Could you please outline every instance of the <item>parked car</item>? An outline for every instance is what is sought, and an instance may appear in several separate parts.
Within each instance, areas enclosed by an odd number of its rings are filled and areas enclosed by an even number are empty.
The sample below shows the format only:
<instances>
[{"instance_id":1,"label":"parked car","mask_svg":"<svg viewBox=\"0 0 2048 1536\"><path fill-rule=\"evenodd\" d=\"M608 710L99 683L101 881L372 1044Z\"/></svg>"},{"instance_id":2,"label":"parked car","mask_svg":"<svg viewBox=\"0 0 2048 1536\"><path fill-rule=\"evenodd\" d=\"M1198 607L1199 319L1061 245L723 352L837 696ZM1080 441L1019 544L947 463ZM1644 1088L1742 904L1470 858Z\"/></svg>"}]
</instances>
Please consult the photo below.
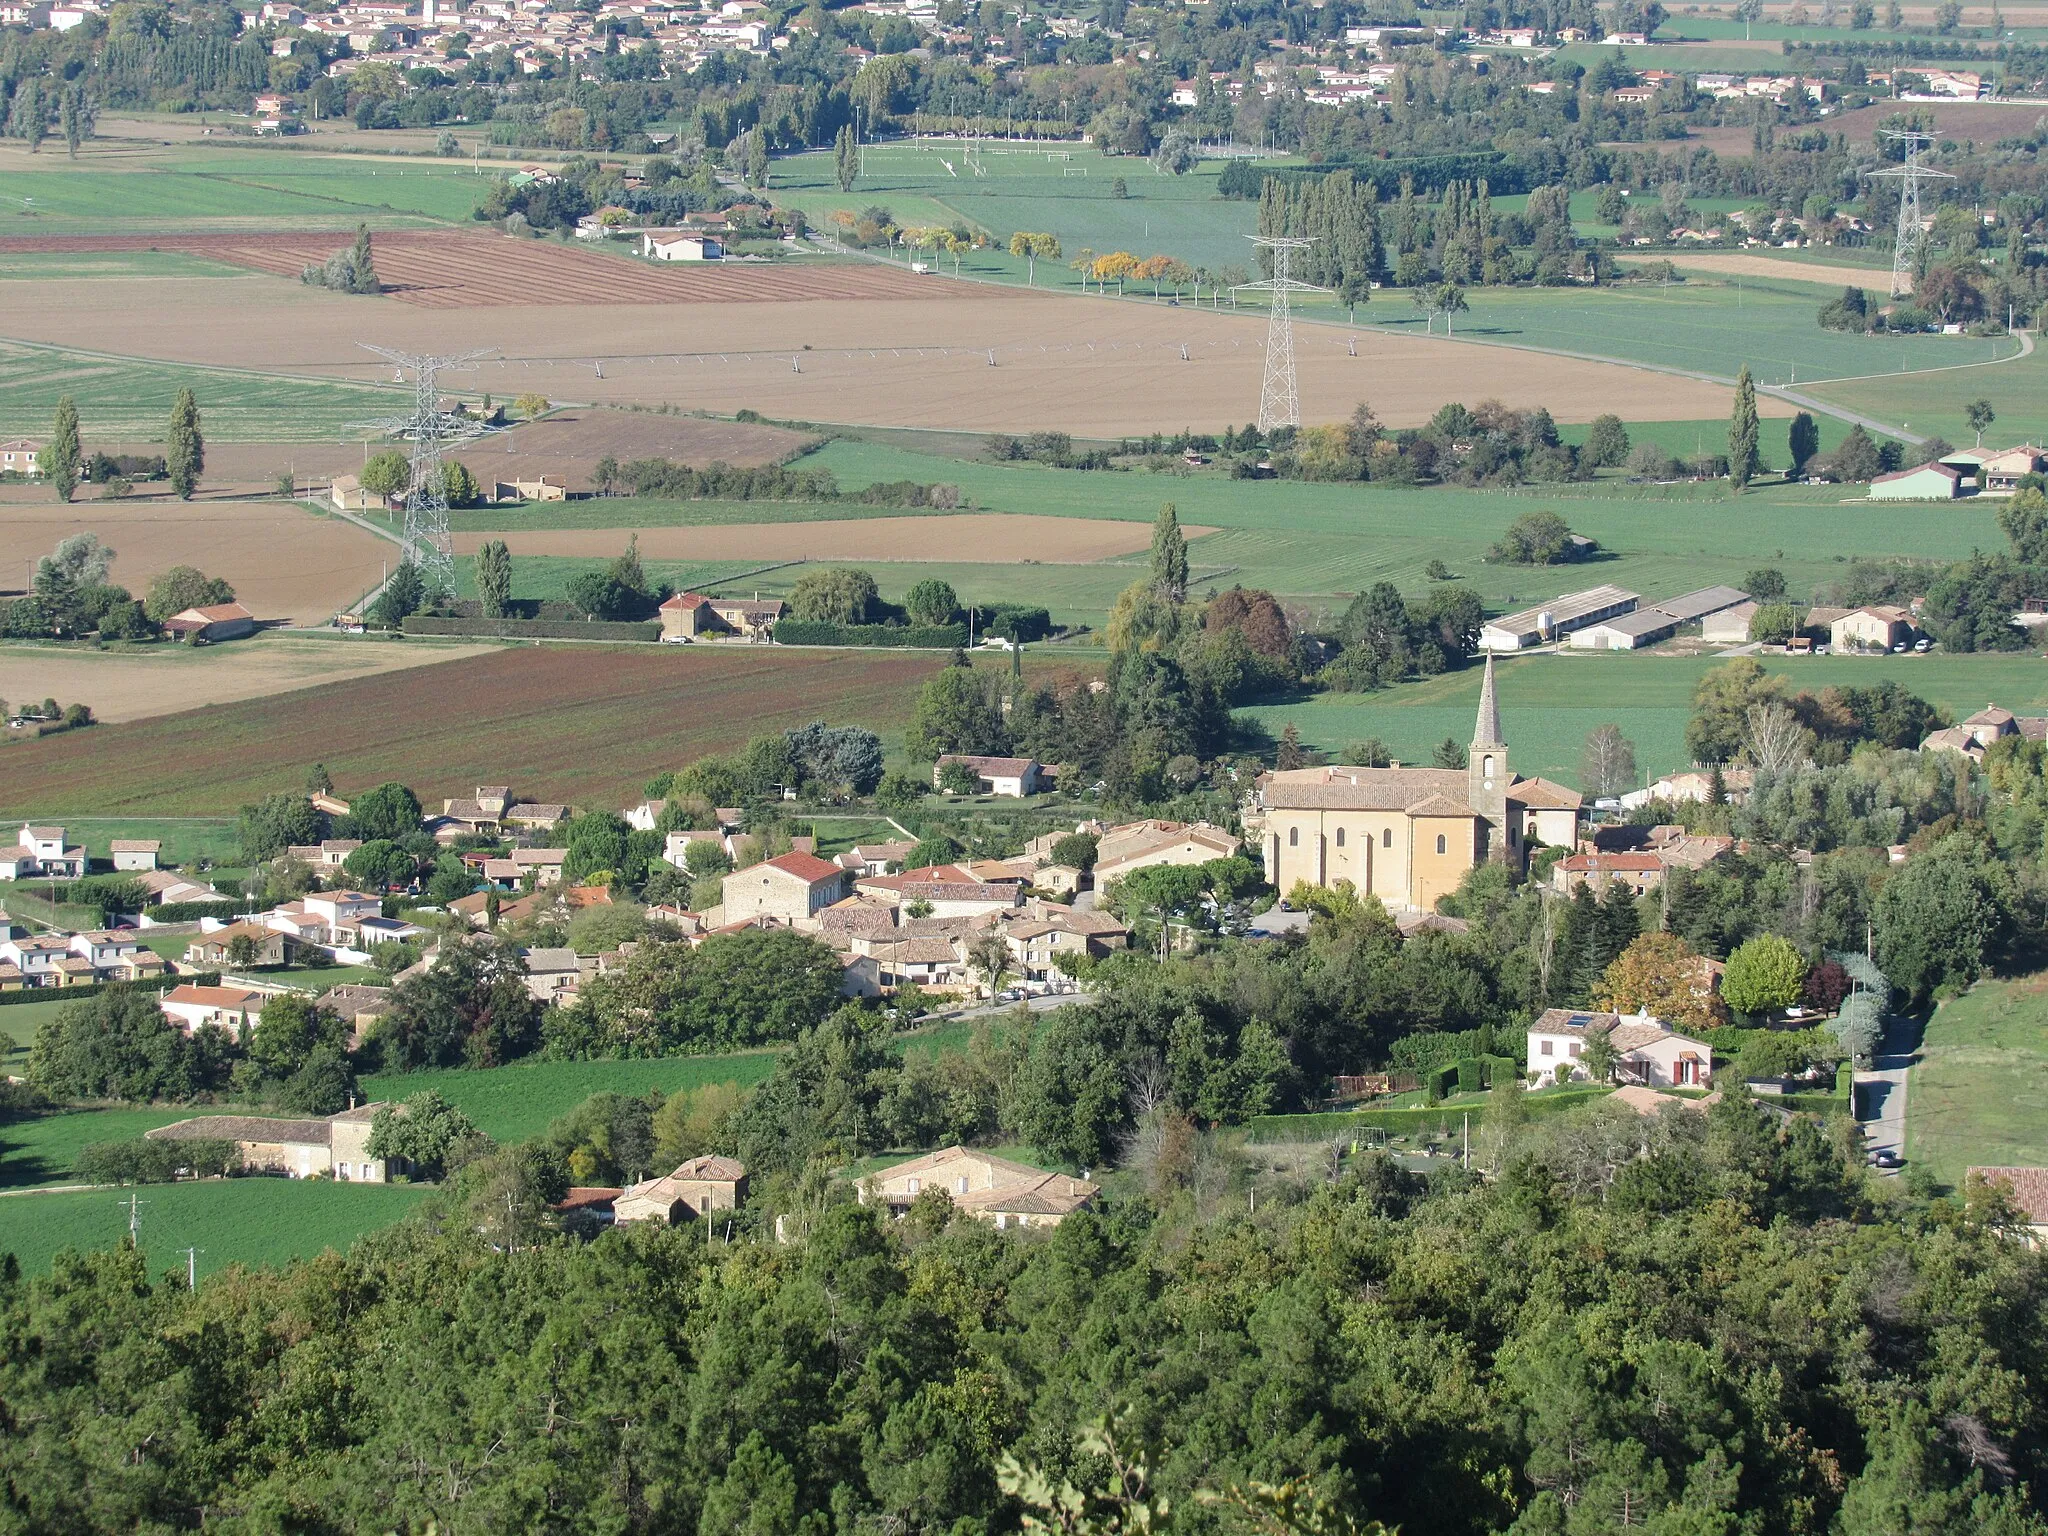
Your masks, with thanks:
<instances>
[{"instance_id":1,"label":"parked car","mask_svg":"<svg viewBox=\"0 0 2048 1536\"><path fill-rule=\"evenodd\" d=\"M1895 1151L1888 1148L1880 1148L1870 1153L1868 1159L1871 1166L1881 1169L1894 1170L1904 1166L1904 1159Z\"/></svg>"},{"instance_id":2,"label":"parked car","mask_svg":"<svg viewBox=\"0 0 2048 1536\"><path fill-rule=\"evenodd\" d=\"M1907 653L1909 649L1909 644L1902 642L1892 647L1892 654L1903 654Z\"/></svg>"},{"instance_id":3,"label":"parked car","mask_svg":"<svg viewBox=\"0 0 2048 1536\"><path fill-rule=\"evenodd\" d=\"M1933 642L1930 639L1922 638L1915 643L1914 648L1915 652L1920 653L1925 653L1930 650Z\"/></svg>"}]
</instances>

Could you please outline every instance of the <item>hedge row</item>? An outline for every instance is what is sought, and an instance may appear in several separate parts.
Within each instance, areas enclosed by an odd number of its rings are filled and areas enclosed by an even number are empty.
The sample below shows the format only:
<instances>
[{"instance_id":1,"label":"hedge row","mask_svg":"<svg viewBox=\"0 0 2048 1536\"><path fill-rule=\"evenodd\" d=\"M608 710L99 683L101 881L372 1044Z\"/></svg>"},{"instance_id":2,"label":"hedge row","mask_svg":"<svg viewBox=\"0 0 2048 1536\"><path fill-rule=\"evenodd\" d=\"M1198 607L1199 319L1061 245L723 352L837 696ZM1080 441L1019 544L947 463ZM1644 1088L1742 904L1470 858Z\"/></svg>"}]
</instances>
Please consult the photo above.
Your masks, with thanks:
<instances>
[{"instance_id":1,"label":"hedge row","mask_svg":"<svg viewBox=\"0 0 2048 1536\"><path fill-rule=\"evenodd\" d=\"M122 983L93 983L59 988L53 987L25 987L18 990L0 991L0 1006L83 999L111 989Z\"/></svg>"},{"instance_id":2,"label":"hedge row","mask_svg":"<svg viewBox=\"0 0 2048 1536\"><path fill-rule=\"evenodd\" d=\"M416 614L407 616L403 622L404 634L426 636L462 636L531 639L568 639L649 642L659 641L662 627L657 621L629 622L443 618Z\"/></svg>"},{"instance_id":3,"label":"hedge row","mask_svg":"<svg viewBox=\"0 0 2048 1536\"><path fill-rule=\"evenodd\" d=\"M772 635L776 643L790 645L948 649L956 649L965 645L967 638L966 628L958 624L936 626L848 625L802 621L785 618L777 622Z\"/></svg>"},{"instance_id":4,"label":"hedge row","mask_svg":"<svg viewBox=\"0 0 2048 1536\"><path fill-rule=\"evenodd\" d=\"M245 904L230 900L215 901L199 901L161 904L148 909L148 914L155 923L165 924L194 922L207 918L230 920L238 916Z\"/></svg>"},{"instance_id":5,"label":"hedge row","mask_svg":"<svg viewBox=\"0 0 2048 1536\"><path fill-rule=\"evenodd\" d=\"M235 1141L207 1139L183 1140L138 1138L127 1141L88 1143L80 1152L74 1172L90 1184L169 1183L188 1171L195 1176L240 1173L244 1164L239 1146Z\"/></svg>"},{"instance_id":6,"label":"hedge row","mask_svg":"<svg viewBox=\"0 0 2048 1536\"><path fill-rule=\"evenodd\" d=\"M1323 1141L1373 1128L1397 1135L1437 1129L1447 1132L1461 1127L1468 1115L1474 1127L1484 1122L1486 1104L1446 1106L1417 1106L1407 1108L1260 1116L1249 1121L1250 1139L1256 1143ZM1611 1088L1601 1086L1542 1093L1526 1097L1522 1102L1531 1115L1539 1116L1559 1113L1612 1092Z\"/></svg>"},{"instance_id":7,"label":"hedge row","mask_svg":"<svg viewBox=\"0 0 2048 1536\"><path fill-rule=\"evenodd\" d=\"M1835 1089L1830 1093L1806 1093L1786 1094L1776 1101L1795 1110L1822 1115L1854 1115L1854 1068L1852 1063L1845 1061L1838 1066Z\"/></svg>"}]
</instances>

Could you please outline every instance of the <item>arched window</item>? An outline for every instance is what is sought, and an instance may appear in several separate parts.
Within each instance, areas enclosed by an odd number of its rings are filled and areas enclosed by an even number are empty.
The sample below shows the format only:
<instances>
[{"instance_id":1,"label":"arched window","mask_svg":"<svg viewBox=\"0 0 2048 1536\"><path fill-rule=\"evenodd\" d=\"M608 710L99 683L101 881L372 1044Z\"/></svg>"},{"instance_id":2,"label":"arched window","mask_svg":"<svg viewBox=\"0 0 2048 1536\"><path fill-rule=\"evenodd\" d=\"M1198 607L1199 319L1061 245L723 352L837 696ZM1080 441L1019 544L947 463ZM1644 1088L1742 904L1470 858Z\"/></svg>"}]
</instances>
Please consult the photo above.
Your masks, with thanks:
<instances>
[{"instance_id":1,"label":"arched window","mask_svg":"<svg viewBox=\"0 0 2048 1536\"><path fill-rule=\"evenodd\" d=\"M1382 832L1382 848L1391 848L1393 839L1391 827L1385 827Z\"/></svg>"},{"instance_id":2,"label":"arched window","mask_svg":"<svg viewBox=\"0 0 2048 1536\"><path fill-rule=\"evenodd\" d=\"M1297 847L1299 844L1299 827L1290 827L1289 832L1289 847Z\"/></svg>"},{"instance_id":3,"label":"arched window","mask_svg":"<svg viewBox=\"0 0 2048 1536\"><path fill-rule=\"evenodd\" d=\"M1483 778L1490 780L1495 776L1495 760L1493 754L1486 754L1483 758L1483 767L1482 772Z\"/></svg>"},{"instance_id":4,"label":"arched window","mask_svg":"<svg viewBox=\"0 0 2048 1536\"><path fill-rule=\"evenodd\" d=\"M1439 834L1436 839L1436 853L1442 855L1446 853L1447 849L1447 840L1445 835Z\"/></svg>"},{"instance_id":5,"label":"arched window","mask_svg":"<svg viewBox=\"0 0 2048 1536\"><path fill-rule=\"evenodd\" d=\"M1346 840L1346 830L1340 826L1336 831L1335 838L1335 843L1337 847L1341 848L1345 846Z\"/></svg>"}]
</instances>

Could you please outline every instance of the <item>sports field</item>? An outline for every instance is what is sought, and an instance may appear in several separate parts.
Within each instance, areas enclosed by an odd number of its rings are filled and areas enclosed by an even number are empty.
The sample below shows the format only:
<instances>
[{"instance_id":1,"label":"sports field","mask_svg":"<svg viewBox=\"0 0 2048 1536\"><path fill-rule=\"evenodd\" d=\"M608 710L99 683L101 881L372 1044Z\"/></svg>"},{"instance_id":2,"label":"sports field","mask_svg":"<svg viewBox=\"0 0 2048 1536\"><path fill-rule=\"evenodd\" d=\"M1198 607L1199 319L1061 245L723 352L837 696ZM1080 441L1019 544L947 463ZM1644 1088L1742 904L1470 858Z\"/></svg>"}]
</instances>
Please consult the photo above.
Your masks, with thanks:
<instances>
[{"instance_id":1,"label":"sports field","mask_svg":"<svg viewBox=\"0 0 2048 1536\"><path fill-rule=\"evenodd\" d=\"M1692 690L1716 659L1567 651L1504 662L1496 667L1503 726L1513 770L1577 785L1583 741L1599 725L1616 724L1635 745L1638 768L1649 777L1689 765L1683 741ZM1462 744L1471 736L1481 676L1477 667L1381 693L1319 695L1240 711L1274 737L1292 722L1306 745L1337 754L1348 745L1377 736L1404 762L1427 762L1431 749L1448 737ZM1994 701L2023 714L2048 709L2048 673L2032 653L1974 656L1758 658L1795 687L1817 691L1828 684L1865 686L1889 677L1958 718Z\"/></svg>"},{"instance_id":2,"label":"sports field","mask_svg":"<svg viewBox=\"0 0 2048 1536\"><path fill-rule=\"evenodd\" d=\"M1969 1166L2038 1166L2048 1162L2048 974L2011 981L1983 981L1962 997L1939 1005L1926 1025L1920 1061L1910 1075L1907 1104L1907 1156L1910 1164L1928 1167L1940 1181L1960 1190Z\"/></svg>"}]
</instances>

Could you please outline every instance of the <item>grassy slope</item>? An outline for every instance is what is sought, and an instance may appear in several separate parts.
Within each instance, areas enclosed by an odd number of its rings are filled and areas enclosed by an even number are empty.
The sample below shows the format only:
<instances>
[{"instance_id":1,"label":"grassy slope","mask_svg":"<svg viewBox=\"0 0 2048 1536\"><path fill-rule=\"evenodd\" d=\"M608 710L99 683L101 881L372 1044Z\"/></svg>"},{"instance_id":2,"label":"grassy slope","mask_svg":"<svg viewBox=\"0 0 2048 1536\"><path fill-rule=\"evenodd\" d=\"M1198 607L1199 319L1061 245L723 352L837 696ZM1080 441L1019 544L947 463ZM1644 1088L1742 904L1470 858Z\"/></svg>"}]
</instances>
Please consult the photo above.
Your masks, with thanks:
<instances>
[{"instance_id":1,"label":"grassy slope","mask_svg":"<svg viewBox=\"0 0 2048 1536\"><path fill-rule=\"evenodd\" d=\"M1939 1006L1926 1028L1921 1064L1912 1072L1908 1097L1908 1155L1911 1162L1929 1167L1942 1182L1960 1188L1968 1167L2048 1164L2048 975L2014 981L1981 983L1965 996Z\"/></svg>"},{"instance_id":2,"label":"grassy slope","mask_svg":"<svg viewBox=\"0 0 2048 1536\"><path fill-rule=\"evenodd\" d=\"M360 1235L398 1220L427 1192L424 1186L370 1185L260 1178L146 1187L140 1190L141 1243L154 1271L184 1270L186 1246L198 1248L197 1267L204 1276L231 1265L272 1266L332 1249L343 1250ZM0 1199L0 1252L13 1252L28 1275L46 1272L54 1254L65 1248L111 1247L125 1237L128 1219L127 1193L105 1190L26 1194Z\"/></svg>"},{"instance_id":3,"label":"grassy slope","mask_svg":"<svg viewBox=\"0 0 2048 1536\"><path fill-rule=\"evenodd\" d=\"M1992 367L1967 369L1930 377L1881 377L1822 385L1811 392L1816 398L1863 413L1883 422L1910 423L1911 430L1920 434L1938 433L1957 445L1967 445L1974 440L1965 418L1966 403L1979 398L1990 400L1999 416L1986 438L1987 445L2004 445L2027 441L2041 443L2048 434L2048 347L2039 346L2029 358Z\"/></svg>"},{"instance_id":4,"label":"grassy slope","mask_svg":"<svg viewBox=\"0 0 2048 1536\"><path fill-rule=\"evenodd\" d=\"M1636 744L1638 768L1656 774L1686 765L1683 737L1692 688L1716 660L1589 652L1510 661L1497 668L1503 722L1514 770L1576 784L1583 740L1597 726L1613 722ZM1382 738L1402 762L1426 762L1431 748L1446 738L1470 740L1480 674L1472 669L1382 694L1325 694L1293 703L1263 705L1243 712L1277 736L1284 724L1295 723L1305 743L1334 752L1373 735ZM2035 655L1766 659L1764 664L1799 688L1871 683L1889 676L1958 717L1992 700L2019 711L2038 712L2048 704L2048 679Z\"/></svg>"},{"instance_id":5,"label":"grassy slope","mask_svg":"<svg viewBox=\"0 0 2048 1536\"><path fill-rule=\"evenodd\" d=\"M199 149L118 162L53 162L46 168L0 170L0 234L27 235L82 232L227 228L348 228L361 221L384 225L467 220L489 182L464 168L404 163L367 157Z\"/></svg>"}]
</instances>

